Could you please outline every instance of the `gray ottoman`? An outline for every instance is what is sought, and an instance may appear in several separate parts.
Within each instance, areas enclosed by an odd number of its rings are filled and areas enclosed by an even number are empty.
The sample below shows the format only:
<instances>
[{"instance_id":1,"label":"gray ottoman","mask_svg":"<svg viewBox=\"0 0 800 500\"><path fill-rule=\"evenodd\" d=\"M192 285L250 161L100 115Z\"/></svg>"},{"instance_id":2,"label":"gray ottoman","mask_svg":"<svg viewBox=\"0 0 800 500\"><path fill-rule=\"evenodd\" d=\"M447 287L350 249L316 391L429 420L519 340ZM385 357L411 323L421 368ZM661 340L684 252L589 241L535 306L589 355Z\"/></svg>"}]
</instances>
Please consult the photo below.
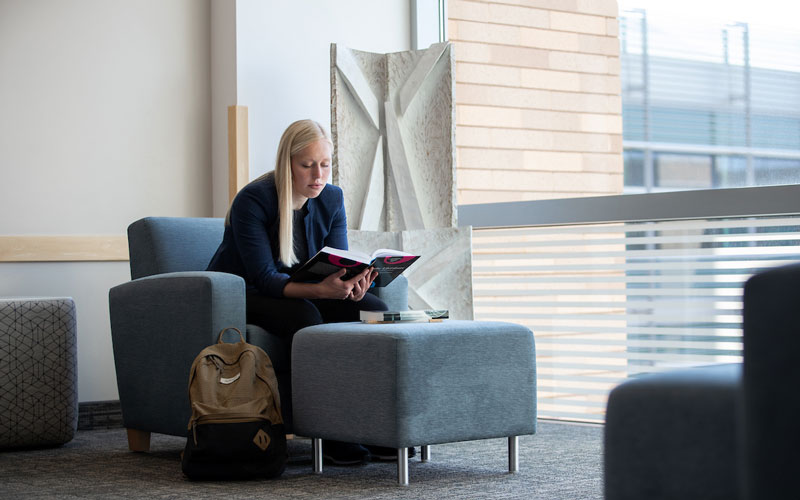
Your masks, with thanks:
<instances>
[{"instance_id":1,"label":"gray ottoman","mask_svg":"<svg viewBox=\"0 0 800 500\"><path fill-rule=\"evenodd\" d=\"M738 404L741 388L741 364L727 364L669 371L629 380L616 387L609 395L604 433L605 500L673 499L722 500L738 498L737 427Z\"/></svg>"},{"instance_id":2,"label":"gray ottoman","mask_svg":"<svg viewBox=\"0 0 800 500\"><path fill-rule=\"evenodd\" d=\"M70 298L49 298L45 299L0 299L0 448L50 446L64 444L72 439L76 430L78 417L76 320L74 301Z\"/></svg>"},{"instance_id":3,"label":"gray ottoman","mask_svg":"<svg viewBox=\"0 0 800 500\"><path fill-rule=\"evenodd\" d=\"M389 324L339 323L319 325L303 329L295 334L292 350L292 379L295 434L314 438L314 465L316 473L322 471L321 438L389 447L398 449L398 480L401 485L408 485L408 447L422 446L422 461L429 459L429 444L504 437L509 437L509 470L517 471L517 436L536 433L536 380L534 340L532 332L524 326L509 323L447 320L439 323L397 323Z\"/></svg>"}]
</instances>

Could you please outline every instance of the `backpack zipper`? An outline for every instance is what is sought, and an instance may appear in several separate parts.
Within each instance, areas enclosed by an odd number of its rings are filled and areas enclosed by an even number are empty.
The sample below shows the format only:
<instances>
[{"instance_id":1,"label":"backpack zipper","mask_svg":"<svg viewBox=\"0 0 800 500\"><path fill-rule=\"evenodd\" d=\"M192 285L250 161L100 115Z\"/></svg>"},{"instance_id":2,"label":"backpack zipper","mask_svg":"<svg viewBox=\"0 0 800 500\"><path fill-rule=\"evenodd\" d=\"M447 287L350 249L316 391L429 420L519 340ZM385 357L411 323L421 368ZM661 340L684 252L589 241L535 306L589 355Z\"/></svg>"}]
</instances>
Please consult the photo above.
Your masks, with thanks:
<instances>
[{"instance_id":1,"label":"backpack zipper","mask_svg":"<svg viewBox=\"0 0 800 500\"><path fill-rule=\"evenodd\" d=\"M269 421L266 417L259 415L254 415L251 413L230 413L222 415L203 415L193 420L192 425L194 444L197 445L197 435L196 431L197 425L219 423L237 423L250 422L262 420Z\"/></svg>"}]
</instances>

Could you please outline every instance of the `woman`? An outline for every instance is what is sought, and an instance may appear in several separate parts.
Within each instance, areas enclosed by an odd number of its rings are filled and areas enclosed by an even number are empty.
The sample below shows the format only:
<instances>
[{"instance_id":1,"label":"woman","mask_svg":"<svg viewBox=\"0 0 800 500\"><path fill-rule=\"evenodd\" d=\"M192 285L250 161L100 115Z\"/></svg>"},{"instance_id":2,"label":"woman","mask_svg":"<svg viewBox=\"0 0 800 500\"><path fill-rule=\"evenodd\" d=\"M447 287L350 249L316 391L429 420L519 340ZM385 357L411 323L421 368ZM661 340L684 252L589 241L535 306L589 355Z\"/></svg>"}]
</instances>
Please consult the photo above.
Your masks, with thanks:
<instances>
[{"instance_id":1,"label":"woman","mask_svg":"<svg viewBox=\"0 0 800 500\"><path fill-rule=\"evenodd\" d=\"M304 327L329 322L358 321L360 310L386 310L386 305L376 296L366 293L378 273L370 267L347 281L340 279L346 270L340 270L318 283L289 282L290 275L324 246L348 249L346 219L342 189L326 183L330 176L332 143L324 127L311 120L301 120L291 124L283 134L279 143L275 169L248 184L236 195L226 218L223 241L208 266L208 270L232 273L243 277L247 287L246 303L247 321L290 341L295 332ZM323 447L326 457L338 464L361 463L369 458L371 452L360 445L327 441ZM376 449L374 454L383 457L389 456L394 450Z\"/></svg>"}]
</instances>

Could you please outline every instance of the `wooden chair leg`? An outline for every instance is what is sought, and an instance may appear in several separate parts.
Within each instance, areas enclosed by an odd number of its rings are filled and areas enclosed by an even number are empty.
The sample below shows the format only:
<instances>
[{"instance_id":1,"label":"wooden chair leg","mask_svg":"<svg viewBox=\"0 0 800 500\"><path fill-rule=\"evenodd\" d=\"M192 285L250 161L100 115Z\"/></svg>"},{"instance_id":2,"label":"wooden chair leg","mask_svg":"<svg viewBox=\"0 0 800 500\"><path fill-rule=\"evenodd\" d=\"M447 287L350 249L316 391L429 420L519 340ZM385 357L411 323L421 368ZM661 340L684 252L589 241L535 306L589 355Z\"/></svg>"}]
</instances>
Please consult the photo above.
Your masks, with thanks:
<instances>
[{"instance_id":1,"label":"wooden chair leg","mask_svg":"<svg viewBox=\"0 0 800 500\"><path fill-rule=\"evenodd\" d=\"M129 448L131 451L138 452L149 452L150 446L151 432L127 428L127 433Z\"/></svg>"}]
</instances>

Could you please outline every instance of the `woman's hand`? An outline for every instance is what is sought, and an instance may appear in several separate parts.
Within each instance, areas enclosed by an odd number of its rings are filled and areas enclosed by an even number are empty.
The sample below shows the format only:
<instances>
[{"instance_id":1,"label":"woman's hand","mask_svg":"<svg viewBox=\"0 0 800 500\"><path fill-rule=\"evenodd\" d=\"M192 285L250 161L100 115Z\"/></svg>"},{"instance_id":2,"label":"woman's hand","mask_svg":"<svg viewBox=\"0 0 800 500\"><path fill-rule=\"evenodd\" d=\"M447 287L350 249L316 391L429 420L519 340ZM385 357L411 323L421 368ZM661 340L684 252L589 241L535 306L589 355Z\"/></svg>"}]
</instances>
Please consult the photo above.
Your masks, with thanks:
<instances>
[{"instance_id":1,"label":"woman's hand","mask_svg":"<svg viewBox=\"0 0 800 500\"><path fill-rule=\"evenodd\" d=\"M340 278L347 272L344 268L327 276L323 281L314 284L290 282L285 285L283 292L285 297L296 298L352 300L360 301L379 273L372 268L368 268L349 280L344 281Z\"/></svg>"},{"instance_id":2,"label":"woman's hand","mask_svg":"<svg viewBox=\"0 0 800 500\"><path fill-rule=\"evenodd\" d=\"M351 292L354 285L354 281L359 277L355 277L350 280L345 281L340 278L346 273L346 269L340 269L340 270L329 275L322 281L317 284L317 298L330 299L338 299L342 300L347 298Z\"/></svg>"},{"instance_id":3,"label":"woman's hand","mask_svg":"<svg viewBox=\"0 0 800 500\"><path fill-rule=\"evenodd\" d=\"M359 279L354 285L348 297L349 299L357 302L362 299L371 286L378 273L379 272L370 267L365 271L367 274L363 272L360 274L365 274L363 278Z\"/></svg>"}]
</instances>

